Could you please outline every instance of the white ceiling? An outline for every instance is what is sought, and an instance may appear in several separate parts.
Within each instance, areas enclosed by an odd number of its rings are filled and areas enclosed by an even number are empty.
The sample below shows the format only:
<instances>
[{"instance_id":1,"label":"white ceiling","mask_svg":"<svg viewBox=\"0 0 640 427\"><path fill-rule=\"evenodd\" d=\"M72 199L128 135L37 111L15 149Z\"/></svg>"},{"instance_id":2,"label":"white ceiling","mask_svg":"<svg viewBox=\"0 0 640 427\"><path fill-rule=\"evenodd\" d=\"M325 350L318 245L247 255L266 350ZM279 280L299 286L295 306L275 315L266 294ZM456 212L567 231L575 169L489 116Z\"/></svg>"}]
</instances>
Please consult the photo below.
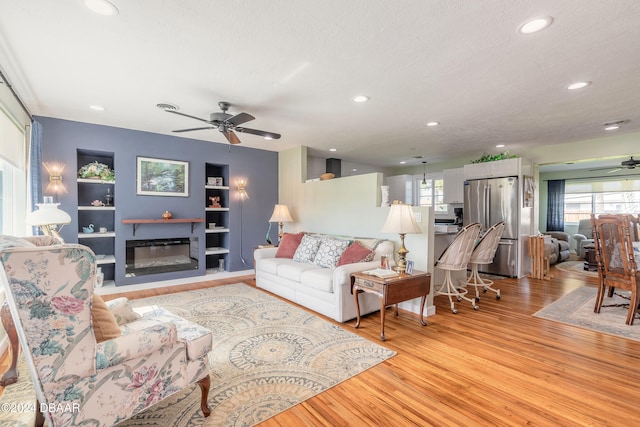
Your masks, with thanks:
<instances>
[{"instance_id":1,"label":"white ceiling","mask_svg":"<svg viewBox=\"0 0 640 427\"><path fill-rule=\"evenodd\" d=\"M167 134L176 129L198 127L203 123L156 109L157 103L173 103L184 113L205 118L218 110L217 101L230 101L230 113L245 111L257 118L244 126L283 134L281 140L267 141L255 135L238 134L245 146L277 151L299 145L309 146L316 155L390 167L422 155L430 164L503 151L494 146L501 143L512 153L524 152L531 147L602 138L604 122L630 120L617 134L640 132L640 1L636 0L288 0L182 0L112 0L120 15L106 18L89 12L79 0L0 0L0 66L32 114ZM551 15L555 23L540 33L524 36L516 28L528 18ZM219 132L211 130L180 135L225 144ZM592 80L592 86L580 91L567 91L565 86L577 80ZM356 93L371 96L369 103L357 104L350 100ZM106 112L89 111L89 104L103 105ZM442 125L428 129L427 121L440 121Z\"/></svg>"}]
</instances>

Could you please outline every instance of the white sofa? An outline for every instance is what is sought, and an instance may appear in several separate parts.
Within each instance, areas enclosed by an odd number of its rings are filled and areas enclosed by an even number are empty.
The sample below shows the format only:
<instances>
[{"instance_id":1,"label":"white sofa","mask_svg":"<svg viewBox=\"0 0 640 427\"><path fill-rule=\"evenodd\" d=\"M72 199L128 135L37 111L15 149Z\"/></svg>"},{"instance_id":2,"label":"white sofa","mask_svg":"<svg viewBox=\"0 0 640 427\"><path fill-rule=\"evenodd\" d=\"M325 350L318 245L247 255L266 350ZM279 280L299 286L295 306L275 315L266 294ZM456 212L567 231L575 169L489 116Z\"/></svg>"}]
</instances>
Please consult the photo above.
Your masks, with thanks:
<instances>
[{"instance_id":1,"label":"white sofa","mask_svg":"<svg viewBox=\"0 0 640 427\"><path fill-rule=\"evenodd\" d=\"M335 320L339 322L343 322L356 318L356 310L354 297L351 291L350 273L376 268L380 266L380 256L385 255L392 255L394 251L393 242L386 240L355 238L324 235L341 239L357 240L364 246L374 250L374 261L341 265L334 268L324 268L312 263L306 263L295 261L290 258L276 258L277 248L264 248L255 250L256 283L258 287L266 290ZM375 295L361 293L359 297L360 313L362 315L379 310L380 306L379 300Z\"/></svg>"}]
</instances>

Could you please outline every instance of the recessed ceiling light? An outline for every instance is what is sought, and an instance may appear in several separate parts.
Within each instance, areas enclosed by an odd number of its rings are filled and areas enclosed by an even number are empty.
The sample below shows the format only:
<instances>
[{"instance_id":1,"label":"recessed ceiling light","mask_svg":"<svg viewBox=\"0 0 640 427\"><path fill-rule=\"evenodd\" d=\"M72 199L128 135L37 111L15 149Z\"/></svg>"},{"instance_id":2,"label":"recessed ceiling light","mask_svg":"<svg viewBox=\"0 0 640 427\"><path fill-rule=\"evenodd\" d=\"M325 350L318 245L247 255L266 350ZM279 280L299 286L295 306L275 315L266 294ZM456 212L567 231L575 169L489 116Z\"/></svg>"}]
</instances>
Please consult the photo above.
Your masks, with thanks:
<instances>
[{"instance_id":1,"label":"recessed ceiling light","mask_svg":"<svg viewBox=\"0 0 640 427\"><path fill-rule=\"evenodd\" d=\"M96 111L104 111L105 109L105 108L99 105L91 105L90 104L89 109Z\"/></svg>"},{"instance_id":2,"label":"recessed ceiling light","mask_svg":"<svg viewBox=\"0 0 640 427\"><path fill-rule=\"evenodd\" d=\"M583 81L581 82L577 82L573 83L568 86L567 87L568 90L576 90L584 88L591 85L591 82L587 81Z\"/></svg>"},{"instance_id":3,"label":"recessed ceiling light","mask_svg":"<svg viewBox=\"0 0 640 427\"><path fill-rule=\"evenodd\" d=\"M504 148L505 146L505 144L500 144L496 145L496 148Z\"/></svg>"},{"instance_id":4,"label":"recessed ceiling light","mask_svg":"<svg viewBox=\"0 0 640 427\"><path fill-rule=\"evenodd\" d=\"M620 128L621 127L617 124L611 124L609 125L604 127L604 130L607 131L616 130Z\"/></svg>"},{"instance_id":5,"label":"recessed ceiling light","mask_svg":"<svg viewBox=\"0 0 640 427\"><path fill-rule=\"evenodd\" d=\"M438 126L440 123L436 121L431 121L426 123L426 126L431 127Z\"/></svg>"},{"instance_id":6,"label":"recessed ceiling light","mask_svg":"<svg viewBox=\"0 0 640 427\"><path fill-rule=\"evenodd\" d=\"M338 150L335 148L330 148L329 151L331 152L335 152Z\"/></svg>"},{"instance_id":7,"label":"recessed ceiling light","mask_svg":"<svg viewBox=\"0 0 640 427\"><path fill-rule=\"evenodd\" d=\"M366 102L370 99L368 96L362 95L358 95L353 98L354 103L355 102L358 103L362 103Z\"/></svg>"},{"instance_id":8,"label":"recessed ceiling light","mask_svg":"<svg viewBox=\"0 0 640 427\"><path fill-rule=\"evenodd\" d=\"M354 172L355 172L358 170L355 168L351 170Z\"/></svg>"},{"instance_id":9,"label":"recessed ceiling light","mask_svg":"<svg viewBox=\"0 0 640 427\"><path fill-rule=\"evenodd\" d=\"M531 19L525 22L519 26L518 31L523 34L529 34L533 33L538 32L550 26L553 20L551 16L541 17Z\"/></svg>"},{"instance_id":10,"label":"recessed ceiling light","mask_svg":"<svg viewBox=\"0 0 640 427\"><path fill-rule=\"evenodd\" d=\"M105 16L113 16L118 14L118 10L115 5L106 0L84 0L84 4L88 9L97 14Z\"/></svg>"},{"instance_id":11,"label":"recessed ceiling light","mask_svg":"<svg viewBox=\"0 0 640 427\"><path fill-rule=\"evenodd\" d=\"M400 164L406 164L406 161L400 161Z\"/></svg>"}]
</instances>

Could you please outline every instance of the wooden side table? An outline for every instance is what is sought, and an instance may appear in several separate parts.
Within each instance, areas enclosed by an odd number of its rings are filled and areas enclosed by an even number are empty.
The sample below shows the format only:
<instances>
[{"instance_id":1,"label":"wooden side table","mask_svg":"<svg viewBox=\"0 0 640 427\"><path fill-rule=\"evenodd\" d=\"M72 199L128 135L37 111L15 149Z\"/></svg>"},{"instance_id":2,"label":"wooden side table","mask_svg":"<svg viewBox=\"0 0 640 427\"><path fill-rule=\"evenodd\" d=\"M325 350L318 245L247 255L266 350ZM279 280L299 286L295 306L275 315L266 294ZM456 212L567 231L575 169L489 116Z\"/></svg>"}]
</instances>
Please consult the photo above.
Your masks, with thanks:
<instances>
[{"instance_id":1,"label":"wooden side table","mask_svg":"<svg viewBox=\"0 0 640 427\"><path fill-rule=\"evenodd\" d=\"M385 308L390 305L395 305L395 315L398 315L398 303L416 298L421 297L420 315L419 319L423 327L428 324L424 321L423 314L427 296L430 291L430 281L431 277L430 273L415 271L410 275L403 272L397 276L384 279L358 272L351 275L351 290L355 299L357 319L355 327L360 327L360 311L358 294L362 292L374 294L378 296L380 303L380 311L381 327L380 340L385 341L384 327L385 317Z\"/></svg>"}]
</instances>

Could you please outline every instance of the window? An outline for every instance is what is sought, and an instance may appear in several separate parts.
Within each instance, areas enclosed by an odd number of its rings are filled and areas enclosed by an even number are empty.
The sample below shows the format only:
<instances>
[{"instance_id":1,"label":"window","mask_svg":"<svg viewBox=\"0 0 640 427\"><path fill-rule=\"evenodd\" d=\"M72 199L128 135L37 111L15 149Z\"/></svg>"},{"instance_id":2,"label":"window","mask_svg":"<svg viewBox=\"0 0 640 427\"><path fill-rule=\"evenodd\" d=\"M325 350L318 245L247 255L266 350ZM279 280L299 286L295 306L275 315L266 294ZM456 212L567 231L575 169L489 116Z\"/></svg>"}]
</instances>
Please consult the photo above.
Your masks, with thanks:
<instances>
[{"instance_id":1,"label":"window","mask_svg":"<svg viewBox=\"0 0 640 427\"><path fill-rule=\"evenodd\" d=\"M417 198L417 206L433 206L435 214L448 214L448 204L444 203L444 179L440 176L438 177L426 177L426 185L423 181L422 177L416 177L415 180L418 191Z\"/></svg>"},{"instance_id":2,"label":"window","mask_svg":"<svg viewBox=\"0 0 640 427\"><path fill-rule=\"evenodd\" d=\"M581 219L588 219L592 213L597 214L619 214L623 213L636 214L640 211L640 179L618 179L607 180L581 181L566 182L565 186L564 213L564 219L566 223L577 223Z\"/></svg>"},{"instance_id":3,"label":"window","mask_svg":"<svg viewBox=\"0 0 640 427\"><path fill-rule=\"evenodd\" d=\"M25 223L26 211L26 196L25 139L24 131L6 115L4 111L0 109L0 234L24 235L27 231Z\"/></svg>"}]
</instances>

